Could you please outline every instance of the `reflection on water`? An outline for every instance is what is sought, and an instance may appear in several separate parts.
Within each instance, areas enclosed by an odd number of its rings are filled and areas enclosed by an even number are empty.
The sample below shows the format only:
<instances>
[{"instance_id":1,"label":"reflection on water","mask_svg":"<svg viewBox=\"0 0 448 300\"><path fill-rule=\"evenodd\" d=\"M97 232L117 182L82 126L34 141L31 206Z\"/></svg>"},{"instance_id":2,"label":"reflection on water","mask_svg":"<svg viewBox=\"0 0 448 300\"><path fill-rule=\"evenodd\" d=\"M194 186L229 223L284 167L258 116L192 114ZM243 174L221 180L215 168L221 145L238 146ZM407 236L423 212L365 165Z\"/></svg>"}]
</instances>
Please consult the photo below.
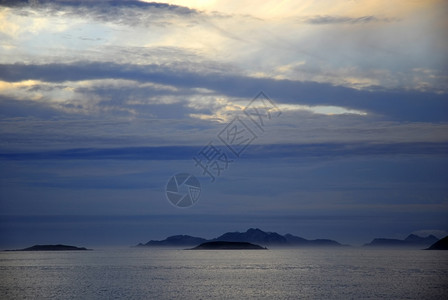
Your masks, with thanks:
<instances>
[{"instance_id":1,"label":"reflection on water","mask_svg":"<svg viewBox=\"0 0 448 300\"><path fill-rule=\"evenodd\" d=\"M277 249L265 251L236 250L226 251L189 251L165 249L128 248L73 252L0 252L0 299L28 298L101 299L121 298L132 299L205 299L209 298L298 299L308 298L329 299L401 298L414 299L441 299L448 294L448 251L343 249Z\"/></svg>"}]
</instances>

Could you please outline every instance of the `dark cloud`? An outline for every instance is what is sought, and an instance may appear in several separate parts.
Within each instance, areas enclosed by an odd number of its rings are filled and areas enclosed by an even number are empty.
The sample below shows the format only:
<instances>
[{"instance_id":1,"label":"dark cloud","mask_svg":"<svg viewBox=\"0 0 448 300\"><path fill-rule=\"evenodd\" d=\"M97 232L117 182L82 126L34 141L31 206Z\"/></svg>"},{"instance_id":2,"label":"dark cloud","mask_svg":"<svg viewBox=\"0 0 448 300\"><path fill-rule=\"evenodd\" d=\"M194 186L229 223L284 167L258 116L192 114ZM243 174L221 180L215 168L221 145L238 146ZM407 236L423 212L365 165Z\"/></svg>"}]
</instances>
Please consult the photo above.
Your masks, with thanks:
<instances>
[{"instance_id":1,"label":"dark cloud","mask_svg":"<svg viewBox=\"0 0 448 300\"><path fill-rule=\"evenodd\" d=\"M359 155L364 156L389 155L423 155L425 154L446 156L448 152L448 143L389 143L385 144L361 143L320 143L318 144L297 144L283 145L285 144L252 146L247 155L250 158L272 157L276 158L289 157L330 157L353 156Z\"/></svg>"},{"instance_id":2,"label":"dark cloud","mask_svg":"<svg viewBox=\"0 0 448 300\"><path fill-rule=\"evenodd\" d=\"M23 118L34 118L49 119L58 118L62 117L67 116L65 113L55 109L48 105L34 101L26 100L15 100L17 99L1 96L0 97L0 118L5 119L22 117Z\"/></svg>"},{"instance_id":3,"label":"dark cloud","mask_svg":"<svg viewBox=\"0 0 448 300\"><path fill-rule=\"evenodd\" d=\"M148 26L152 25L163 26L171 24L169 18L173 16L176 17L187 17L199 14L196 10L181 6L155 2L126 1L110 1L106 0L100 1L91 1L87 0L81 1L66 1L62 0L56 1L40 0L38 1L1 1L0 5L10 6L15 8L14 13L21 15L30 14L29 8L41 15L74 16L85 18L91 18L103 22L107 22L134 26L141 25Z\"/></svg>"},{"instance_id":4,"label":"dark cloud","mask_svg":"<svg viewBox=\"0 0 448 300\"><path fill-rule=\"evenodd\" d=\"M181 14L196 13L196 10L187 7L157 2L144 2L132 0L81 0L77 1L69 0L37 0L33 1L27 0L1 0L0 5L14 7L24 7L29 6L34 8L38 8L42 7L47 8L50 6L58 7L57 6L68 8L75 8L86 7L94 10L98 8L123 8L130 7L128 8L150 9L167 10Z\"/></svg>"},{"instance_id":5,"label":"dark cloud","mask_svg":"<svg viewBox=\"0 0 448 300\"><path fill-rule=\"evenodd\" d=\"M97 95L104 99L99 103L106 105L112 103L121 105L125 105L127 101L134 100L140 101L144 104L158 104L157 102L153 102L149 99L156 97L170 96L177 97L182 97L183 99L194 94L194 91L187 89L172 89L166 88L166 89L149 86L126 86L126 85L117 87L115 86L110 86L106 85L100 86L99 85L87 88L79 88L75 89L76 92L84 95L87 97L90 95Z\"/></svg>"},{"instance_id":6,"label":"dark cloud","mask_svg":"<svg viewBox=\"0 0 448 300\"><path fill-rule=\"evenodd\" d=\"M167 160L190 159L201 149L198 147L187 146L175 147L140 147L124 148L102 149L94 148L72 149L40 152L12 153L6 153L0 154L0 157L9 160L56 160L88 159L99 160L110 159L133 160Z\"/></svg>"},{"instance_id":7,"label":"dark cloud","mask_svg":"<svg viewBox=\"0 0 448 300\"><path fill-rule=\"evenodd\" d=\"M0 79L5 81L14 82L31 79L57 83L68 81L73 81L99 79L124 79L168 85L186 89L199 88L205 88L227 96L251 98L259 91L263 90L279 103L291 103L309 105L332 105L361 110L396 120L411 121L428 121L439 122L448 120L448 96L444 94L403 90L359 90L325 83L279 80L268 78L257 78L211 70L205 72L203 68L200 72L190 71L195 69L194 65L189 69L183 67L179 69L177 65L140 65L92 62L79 62L70 64L62 64L58 63L38 65L14 64L0 64Z\"/></svg>"},{"instance_id":8,"label":"dark cloud","mask_svg":"<svg viewBox=\"0 0 448 300\"><path fill-rule=\"evenodd\" d=\"M275 158L332 157L357 156L406 155L435 155L444 156L448 155L448 143L396 143L382 144L360 143L321 143L319 144L287 144L265 145L251 145L248 151L244 152L244 158L251 159ZM88 148L74 149L31 152L18 152L0 153L0 159L7 160L109 160L186 160L193 159L205 145L203 146L174 146L152 147L133 147L111 148ZM224 147L222 150L226 151Z\"/></svg>"},{"instance_id":9,"label":"dark cloud","mask_svg":"<svg viewBox=\"0 0 448 300\"><path fill-rule=\"evenodd\" d=\"M300 19L300 21L310 24L316 25L337 24L362 24L378 22L389 22L396 21L395 19L385 18L380 18L373 16L365 16L354 18L355 17L335 16L311 16L309 17L305 17Z\"/></svg>"}]
</instances>

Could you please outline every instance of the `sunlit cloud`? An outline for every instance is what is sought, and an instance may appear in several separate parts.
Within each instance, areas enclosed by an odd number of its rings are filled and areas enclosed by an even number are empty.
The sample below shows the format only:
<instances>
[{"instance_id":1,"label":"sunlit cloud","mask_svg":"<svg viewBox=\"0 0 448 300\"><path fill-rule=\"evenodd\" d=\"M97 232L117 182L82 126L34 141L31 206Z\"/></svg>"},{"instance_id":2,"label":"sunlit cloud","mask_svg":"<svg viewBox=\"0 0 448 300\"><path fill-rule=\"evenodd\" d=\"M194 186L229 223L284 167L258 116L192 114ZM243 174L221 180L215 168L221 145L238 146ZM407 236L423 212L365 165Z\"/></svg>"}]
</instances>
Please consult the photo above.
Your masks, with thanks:
<instances>
[{"instance_id":1,"label":"sunlit cloud","mask_svg":"<svg viewBox=\"0 0 448 300\"><path fill-rule=\"evenodd\" d=\"M352 109L348 109L343 107L333 106L316 106L298 105L286 104L282 104L279 106L281 110L290 111L308 111L317 114L325 115L329 116L334 115L353 114L362 116L366 116L368 114L365 112L361 111Z\"/></svg>"},{"instance_id":2,"label":"sunlit cloud","mask_svg":"<svg viewBox=\"0 0 448 300\"><path fill-rule=\"evenodd\" d=\"M415 109L426 96L422 94L408 101L408 91L444 95L447 91L446 85L447 75L441 58L447 46L443 41L436 42L438 35L447 24L438 20L443 1L414 1L405 5L401 2L385 11L386 1L327 2L303 1L271 1L259 2L244 0L240 1L169 1L165 4L132 2L111 6L106 2L100 4L84 2L74 6L69 2L49 2L44 5L1 7L1 30L7 39L0 50L0 61L7 65L0 84L1 94L11 100L32 101L72 115L116 115L132 117L170 118L170 111L176 118L224 123L241 110L257 91L266 89L286 112L293 114L308 113L313 116L353 116L365 118L384 116L386 111L404 120L443 118L441 110L436 114L435 109L442 99L425 103L420 115ZM418 45L408 46L407 31L416 29L422 38ZM432 56L427 53L431 43L437 43ZM50 76L59 70L67 70L60 76ZM404 109L407 100L413 108ZM382 105L391 102L389 110Z\"/></svg>"},{"instance_id":3,"label":"sunlit cloud","mask_svg":"<svg viewBox=\"0 0 448 300\"><path fill-rule=\"evenodd\" d=\"M348 3L337 2L330 6L312 1L285 1L281 3L270 1L259 3L252 1L225 2L221 1L171 1L170 4L181 5L172 7L168 5L149 3L147 7L138 7L124 4L111 8L111 16L100 13L105 4L90 7L52 4L48 4L44 7L2 8L3 33L15 40L1 45L3 62L70 61L81 58L108 61L125 61L140 64L203 61L229 65L246 75L284 79L326 82L362 89L379 86L423 90L436 89L447 92L443 87L446 72L434 78L426 73L412 74L417 67L436 74L448 45L431 30L439 28L438 33L448 26L437 21L438 7L444 5L439 1L414 1L405 5L395 5L385 15L382 1L367 1ZM422 40L410 50L405 47L407 30L415 30L421 33ZM345 26L326 27L307 25L302 21L314 23L337 23ZM428 47L421 46L437 42L437 53L428 54ZM417 66L411 63L416 61L428 63ZM265 17L256 17L258 12L264 12ZM166 49L170 54L162 54Z\"/></svg>"},{"instance_id":4,"label":"sunlit cloud","mask_svg":"<svg viewBox=\"0 0 448 300\"><path fill-rule=\"evenodd\" d=\"M242 101L234 102L223 99L217 99L209 98L208 101L198 101L198 99L190 99L191 103L187 106L200 110L206 108L210 110L209 114L192 113L189 116L193 118L197 118L203 120L216 121L214 122L225 123L230 122L233 118L241 113L245 107ZM354 115L365 116L368 114L362 111L335 106L313 106L289 104L279 104L278 107L281 111L290 113L299 112L309 112L309 113L327 116L344 115ZM208 104L206 103L212 101L213 105Z\"/></svg>"}]
</instances>

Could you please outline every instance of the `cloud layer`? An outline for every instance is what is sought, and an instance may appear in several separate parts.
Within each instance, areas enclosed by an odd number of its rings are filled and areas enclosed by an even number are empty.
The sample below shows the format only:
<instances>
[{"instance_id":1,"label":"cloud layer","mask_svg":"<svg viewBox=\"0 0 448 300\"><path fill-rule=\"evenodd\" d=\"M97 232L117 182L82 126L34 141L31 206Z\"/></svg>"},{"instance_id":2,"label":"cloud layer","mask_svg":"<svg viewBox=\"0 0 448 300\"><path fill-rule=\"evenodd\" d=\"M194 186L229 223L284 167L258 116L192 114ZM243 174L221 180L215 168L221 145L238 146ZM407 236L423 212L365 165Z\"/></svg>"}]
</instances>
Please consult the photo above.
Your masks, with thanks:
<instances>
[{"instance_id":1,"label":"cloud layer","mask_svg":"<svg viewBox=\"0 0 448 300\"><path fill-rule=\"evenodd\" d=\"M144 1L1 1L0 6L0 186L0 208L6 222L40 222L29 215L78 215L80 225L86 216L126 215L128 219L150 210L153 215L169 215L168 221L178 217L163 197L164 185L170 176L181 171L195 173L204 183L203 195L194 212L211 225L210 232L223 231L225 221L213 223L217 210L245 227L240 209L254 215L252 227L259 227L258 220L269 219L270 230L291 227L311 234L322 228L322 215L337 237L357 226L364 215L372 217L362 228L375 232L375 217L383 216L392 227L394 215L398 221L394 235L429 229L446 230L447 197L445 168L448 138L447 42L446 1L398 1L392 5L384 0L336 1L168 1L164 3ZM191 159L211 142L226 150L218 136L236 116L245 122L256 138L240 158L236 159L214 185L204 184L209 180ZM261 131L244 113L244 109L261 90L270 97L280 115L269 120ZM177 221L195 220L189 211ZM148 226L164 223L157 217ZM350 218L348 223L341 222L341 216Z\"/></svg>"}]
</instances>

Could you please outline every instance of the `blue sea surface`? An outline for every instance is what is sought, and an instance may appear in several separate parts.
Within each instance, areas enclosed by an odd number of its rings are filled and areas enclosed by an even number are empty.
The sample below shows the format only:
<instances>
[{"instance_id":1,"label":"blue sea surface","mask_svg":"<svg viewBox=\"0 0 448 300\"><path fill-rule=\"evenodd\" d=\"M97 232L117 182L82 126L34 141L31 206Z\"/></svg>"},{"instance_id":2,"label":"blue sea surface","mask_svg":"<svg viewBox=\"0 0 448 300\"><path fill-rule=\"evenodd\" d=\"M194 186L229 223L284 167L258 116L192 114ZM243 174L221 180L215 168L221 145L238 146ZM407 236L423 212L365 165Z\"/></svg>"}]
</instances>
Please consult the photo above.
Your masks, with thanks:
<instances>
[{"instance_id":1,"label":"blue sea surface","mask_svg":"<svg viewBox=\"0 0 448 300\"><path fill-rule=\"evenodd\" d=\"M178 249L136 248L116 249L107 248L89 251L0 252L0 299L220 299L445 299L448 294L448 251L396 250L353 248L325 248L254 250L201 250L189 251Z\"/></svg>"}]
</instances>

